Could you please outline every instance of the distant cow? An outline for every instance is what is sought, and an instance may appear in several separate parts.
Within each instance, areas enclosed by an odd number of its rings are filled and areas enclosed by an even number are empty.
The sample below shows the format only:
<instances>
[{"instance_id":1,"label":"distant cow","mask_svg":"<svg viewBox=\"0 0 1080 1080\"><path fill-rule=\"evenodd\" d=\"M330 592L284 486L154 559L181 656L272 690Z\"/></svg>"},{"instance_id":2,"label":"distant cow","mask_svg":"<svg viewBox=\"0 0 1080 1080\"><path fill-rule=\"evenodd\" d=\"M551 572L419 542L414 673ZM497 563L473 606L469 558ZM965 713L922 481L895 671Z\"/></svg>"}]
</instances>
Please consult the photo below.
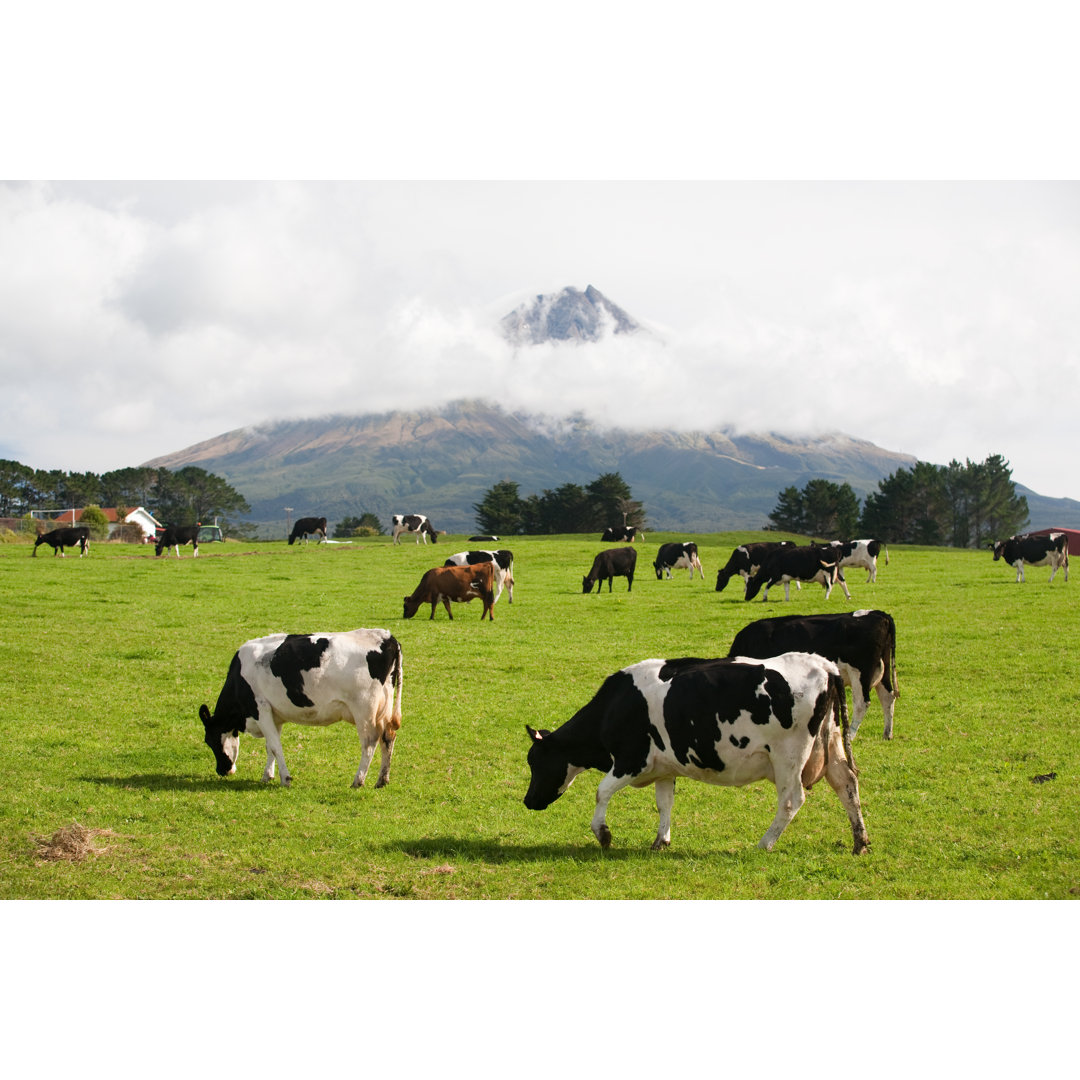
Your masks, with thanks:
<instances>
[{"instance_id":1,"label":"distant cow","mask_svg":"<svg viewBox=\"0 0 1080 1080\"><path fill-rule=\"evenodd\" d=\"M764 588L763 601L767 600L768 589L779 583L784 583L785 601L790 600L790 582L820 582L825 589L825 600L829 596L834 585L839 584L847 598L851 599L846 583L839 570L838 557L835 549L830 547L794 547L779 549L769 554L757 572L747 581L745 595L747 601L751 600Z\"/></svg>"},{"instance_id":2,"label":"distant cow","mask_svg":"<svg viewBox=\"0 0 1080 1080\"><path fill-rule=\"evenodd\" d=\"M780 541L778 542L757 542L745 544L735 548L730 555L727 563L718 573L715 591L723 591L732 576L739 574L744 579L744 585L762 564L767 555L778 548L793 548L797 545L792 541Z\"/></svg>"},{"instance_id":3,"label":"distant cow","mask_svg":"<svg viewBox=\"0 0 1080 1080\"><path fill-rule=\"evenodd\" d=\"M327 537L327 519L323 517L305 517L297 520L288 539L289 546L293 544L298 539L302 539L306 544L308 535L316 535L321 537L321 541L325 541Z\"/></svg>"},{"instance_id":4,"label":"distant cow","mask_svg":"<svg viewBox=\"0 0 1080 1080\"><path fill-rule=\"evenodd\" d=\"M777 790L777 813L758 846L770 851L805 799L804 791L824 776L837 793L849 816L856 855L868 850L868 839L860 804L856 769L844 750L847 729L846 698L838 668L828 660L800 652L767 659L648 659L608 676L592 700L555 731L526 729L532 743L527 757L531 775L524 802L527 809L542 810L564 793L578 774L592 767L606 773L598 785L591 829L604 849L613 839L605 820L608 802L621 787L655 785L659 824L653 851L669 846L675 778L686 777L717 785L741 786L767 778Z\"/></svg>"},{"instance_id":5,"label":"distant cow","mask_svg":"<svg viewBox=\"0 0 1080 1080\"><path fill-rule=\"evenodd\" d=\"M155 555L160 556L164 550L170 547L175 547L176 557L180 558L179 547L190 542L193 546L193 556L197 558L200 524L189 526L166 526L157 539Z\"/></svg>"},{"instance_id":6,"label":"distant cow","mask_svg":"<svg viewBox=\"0 0 1080 1080\"><path fill-rule=\"evenodd\" d=\"M882 610L864 610L849 613L784 616L759 620L749 624L737 633L731 644L729 656L765 658L793 651L814 653L836 663L846 684L851 687L853 701L851 735L855 735L867 711L871 689L876 690L884 715L884 739L892 739L894 709L899 693L895 664L896 644L895 624L892 616Z\"/></svg>"},{"instance_id":7,"label":"distant cow","mask_svg":"<svg viewBox=\"0 0 1080 1080\"><path fill-rule=\"evenodd\" d=\"M46 543L54 549L54 556L66 557L64 547L80 546L80 558L88 552L89 548L90 530L88 526L76 526L55 529L36 537L32 554L35 558L39 544Z\"/></svg>"},{"instance_id":8,"label":"distant cow","mask_svg":"<svg viewBox=\"0 0 1080 1080\"><path fill-rule=\"evenodd\" d=\"M591 593L594 583L597 584L597 595L602 591L602 585L605 579L609 586L609 594L612 590L614 576L625 576L628 580L628 592L632 590L632 584L636 563L637 551L633 548L626 547L615 549L609 549L602 551L596 555L589 573L583 579L583 593Z\"/></svg>"},{"instance_id":9,"label":"distant cow","mask_svg":"<svg viewBox=\"0 0 1080 1080\"><path fill-rule=\"evenodd\" d=\"M693 580L695 568L704 579L696 542L672 542L661 545L654 566L658 581L665 576L670 579L672 575L672 570L686 568L690 570L690 579Z\"/></svg>"},{"instance_id":10,"label":"distant cow","mask_svg":"<svg viewBox=\"0 0 1080 1080\"><path fill-rule=\"evenodd\" d=\"M841 568L849 566L864 567L868 572L866 583L876 582L877 560L880 553L884 552L886 566L890 563L887 548L884 542L874 539L862 539L850 541L832 541L829 546L835 547L840 557L839 564Z\"/></svg>"},{"instance_id":11,"label":"distant cow","mask_svg":"<svg viewBox=\"0 0 1080 1080\"><path fill-rule=\"evenodd\" d=\"M405 533L416 533L416 542L426 544L428 534L432 539L432 543L437 543L437 534L426 515L408 515L393 515L392 519L393 527L393 543L398 545L400 534Z\"/></svg>"},{"instance_id":12,"label":"distant cow","mask_svg":"<svg viewBox=\"0 0 1080 1080\"><path fill-rule=\"evenodd\" d=\"M376 788L387 784L395 738L400 727L403 675L401 646L389 631L382 629L360 629L309 635L275 634L245 642L235 654L212 715L204 703L199 709L207 744L214 753L218 776L235 773L241 731L266 739L267 763L262 778L265 783L273 780L276 762L280 769L280 785L287 786L292 782L282 751L281 732L284 722L323 726L342 720L355 725L362 747L360 763L351 786L362 787L377 744L381 744L381 765Z\"/></svg>"},{"instance_id":13,"label":"distant cow","mask_svg":"<svg viewBox=\"0 0 1080 1080\"><path fill-rule=\"evenodd\" d=\"M509 603L513 603L513 554L509 549L488 550L471 550L457 553L451 556L444 562L444 566L470 566L485 562L493 563L495 599L497 601L505 585L508 591Z\"/></svg>"},{"instance_id":14,"label":"distant cow","mask_svg":"<svg viewBox=\"0 0 1080 1080\"><path fill-rule=\"evenodd\" d=\"M601 542L632 542L636 541L637 526L624 526L606 527L601 537Z\"/></svg>"},{"instance_id":15,"label":"distant cow","mask_svg":"<svg viewBox=\"0 0 1080 1080\"><path fill-rule=\"evenodd\" d=\"M1034 566L1050 565L1051 569L1050 580L1051 584L1059 567L1064 567L1064 578L1068 582L1068 538L1066 533L1053 533L1038 535L1015 535L1003 541L994 542L993 557L995 561L1002 559L1016 568L1016 582L1024 582L1024 563Z\"/></svg>"},{"instance_id":16,"label":"distant cow","mask_svg":"<svg viewBox=\"0 0 1080 1080\"><path fill-rule=\"evenodd\" d=\"M411 619L423 603L431 603L430 619L434 619L437 603L442 602L450 619L453 619L450 602L467 602L480 597L483 602L481 621L486 617L493 622L494 595L493 590L494 575L493 562L484 562L471 566L436 567L427 571L412 594L404 598L404 618Z\"/></svg>"}]
</instances>

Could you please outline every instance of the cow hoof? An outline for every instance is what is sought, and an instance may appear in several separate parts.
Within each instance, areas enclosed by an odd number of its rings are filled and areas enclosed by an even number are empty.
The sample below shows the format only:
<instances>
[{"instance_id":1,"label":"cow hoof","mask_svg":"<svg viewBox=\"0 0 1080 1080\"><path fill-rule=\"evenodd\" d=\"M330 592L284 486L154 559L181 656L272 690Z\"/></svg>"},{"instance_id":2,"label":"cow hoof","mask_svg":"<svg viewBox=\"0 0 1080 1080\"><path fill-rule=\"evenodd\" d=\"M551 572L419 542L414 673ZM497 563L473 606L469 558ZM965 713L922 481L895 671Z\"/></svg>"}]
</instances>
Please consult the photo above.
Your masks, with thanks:
<instances>
[{"instance_id":1,"label":"cow hoof","mask_svg":"<svg viewBox=\"0 0 1080 1080\"><path fill-rule=\"evenodd\" d=\"M853 850L853 855L858 856L869 852L870 848L868 840L863 840L855 843Z\"/></svg>"},{"instance_id":2,"label":"cow hoof","mask_svg":"<svg viewBox=\"0 0 1080 1080\"><path fill-rule=\"evenodd\" d=\"M651 851L660 851L670 846L670 840L657 838L651 846Z\"/></svg>"},{"instance_id":3,"label":"cow hoof","mask_svg":"<svg viewBox=\"0 0 1080 1080\"><path fill-rule=\"evenodd\" d=\"M611 846L612 836L610 829L604 824L597 833L597 838L602 848L606 850Z\"/></svg>"},{"instance_id":4,"label":"cow hoof","mask_svg":"<svg viewBox=\"0 0 1080 1080\"><path fill-rule=\"evenodd\" d=\"M384 778L380 777L377 781L375 785L376 789L382 788L388 784L388 778Z\"/></svg>"},{"instance_id":5,"label":"cow hoof","mask_svg":"<svg viewBox=\"0 0 1080 1080\"><path fill-rule=\"evenodd\" d=\"M363 780L354 779L350 786L354 789L361 788L365 785Z\"/></svg>"}]
</instances>

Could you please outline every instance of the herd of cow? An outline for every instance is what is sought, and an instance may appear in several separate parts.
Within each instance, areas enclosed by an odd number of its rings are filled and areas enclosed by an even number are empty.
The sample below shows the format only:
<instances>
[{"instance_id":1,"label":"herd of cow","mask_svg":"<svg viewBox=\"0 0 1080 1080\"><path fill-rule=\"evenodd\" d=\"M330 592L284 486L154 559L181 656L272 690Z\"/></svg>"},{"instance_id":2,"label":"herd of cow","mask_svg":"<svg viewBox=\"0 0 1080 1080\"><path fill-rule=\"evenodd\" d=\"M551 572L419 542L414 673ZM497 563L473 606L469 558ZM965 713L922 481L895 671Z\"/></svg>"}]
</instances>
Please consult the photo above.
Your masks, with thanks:
<instances>
[{"instance_id":1,"label":"herd of cow","mask_svg":"<svg viewBox=\"0 0 1080 1080\"><path fill-rule=\"evenodd\" d=\"M675 779L685 777L721 786L741 786L767 778L776 786L778 811L758 846L771 850L815 783L824 778L837 794L850 820L854 855L869 850L852 745L875 691L882 707L884 739L891 739L897 697L895 622L886 611L865 609L852 612L769 618L750 623L736 634L725 658L648 659L608 675L592 699L556 730L527 728L530 778L524 805L541 811L561 796L581 771L602 771L590 828L603 849L612 843L605 812L613 794L625 786L654 786L659 822L653 850L669 846ZM362 787L377 747L382 747L377 788L387 784L395 739L402 722L403 660L400 642L385 628L303 635L275 634L245 642L235 653L213 712L204 704L198 710L219 776L235 772L241 731L266 740L265 780L292 781L282 752L281 731L286 721L321 726L344 720L356 726L362 753L352 786ZM850 600L841 567L864 567L868 583L876 581L878 555L889 553L882 542L870 539L799 547L789 541L740 545L717 574L716 591L722 591L736 573L744 579L746 601L782 582L788 600L790 583L820 582L827 598L836 583ZM440 601L452 619L451 602L483 601L482 619L489 618L504 587L513 603L513 555L507 548L461 551L425 573L415 591L404 599L404 618L412 618L422 604L430 604L432 619ZM994 545L994 559L1006 559L1022 582L1024 563L1068 571L1067 536L1053 533L1046 536L1015 536ZM637 550L627 547L600 551L583 581L583 592L624 575L631 590ZM658 580L681 568L705 577L694 542L662 544L653 565ZM394 515L394 543L404 531L436 542L437 533L423 515ZM88 547L88 529L61 529L37 538L63 555L63 546ZM288 541L314 534L326 536L326 519L300 519ZM601 539L635 541L634 533L610 529ZM850 723L845 686L852 691Z\"/></svg>"}]
</instances>

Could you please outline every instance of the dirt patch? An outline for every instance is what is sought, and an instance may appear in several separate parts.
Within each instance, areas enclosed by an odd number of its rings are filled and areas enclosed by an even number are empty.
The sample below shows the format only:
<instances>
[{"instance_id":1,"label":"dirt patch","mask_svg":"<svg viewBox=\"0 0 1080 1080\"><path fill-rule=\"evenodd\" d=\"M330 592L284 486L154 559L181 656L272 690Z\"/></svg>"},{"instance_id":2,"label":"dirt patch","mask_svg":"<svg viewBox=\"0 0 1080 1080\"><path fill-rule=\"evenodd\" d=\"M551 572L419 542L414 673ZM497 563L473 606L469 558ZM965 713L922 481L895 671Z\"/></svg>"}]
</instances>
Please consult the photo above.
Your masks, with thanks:
<instances>
[{"instance_id":1,"label":"dirt patch","mask_svg":"<svg viewBox=\"0 0 1080 1080\"><path fill-rule=\"evenodd\" d=\"M64 827L58 830L49 838L35 837L39 859L43 861L81 861L90 855L102 854L107 848L95 846L94 840L99 837L117 835L110 829L90 829L74 821L71 826Z\"/></svg>"}]
</instances>

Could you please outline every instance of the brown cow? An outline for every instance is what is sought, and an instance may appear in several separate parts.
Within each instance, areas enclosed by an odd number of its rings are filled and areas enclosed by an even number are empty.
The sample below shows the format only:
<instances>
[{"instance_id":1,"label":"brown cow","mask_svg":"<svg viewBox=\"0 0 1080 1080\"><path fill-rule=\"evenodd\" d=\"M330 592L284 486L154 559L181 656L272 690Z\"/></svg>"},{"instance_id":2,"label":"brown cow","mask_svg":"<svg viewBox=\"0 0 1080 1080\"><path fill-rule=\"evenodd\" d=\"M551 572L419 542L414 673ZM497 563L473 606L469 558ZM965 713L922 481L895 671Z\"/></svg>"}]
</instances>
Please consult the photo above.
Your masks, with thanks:
<instances>
[{"instance_id":1,"label":"brown cow","mask_svg":"<svg viewBox=\"0 0 1080 1080\"><path fill-rule=\"evenodd\" d=\"M489 562L468 566L435 567L426 572L412 595L404 597L404 618L411 619L423 603L431 603L431 619L434 619L436 608L440 601L444 604L449 618L453 619L450 602L467 602L478 597L484 601L481 622L486 617L493 621L494 590L494 573L493 564Z\"/></svg>"}]
</instances>

